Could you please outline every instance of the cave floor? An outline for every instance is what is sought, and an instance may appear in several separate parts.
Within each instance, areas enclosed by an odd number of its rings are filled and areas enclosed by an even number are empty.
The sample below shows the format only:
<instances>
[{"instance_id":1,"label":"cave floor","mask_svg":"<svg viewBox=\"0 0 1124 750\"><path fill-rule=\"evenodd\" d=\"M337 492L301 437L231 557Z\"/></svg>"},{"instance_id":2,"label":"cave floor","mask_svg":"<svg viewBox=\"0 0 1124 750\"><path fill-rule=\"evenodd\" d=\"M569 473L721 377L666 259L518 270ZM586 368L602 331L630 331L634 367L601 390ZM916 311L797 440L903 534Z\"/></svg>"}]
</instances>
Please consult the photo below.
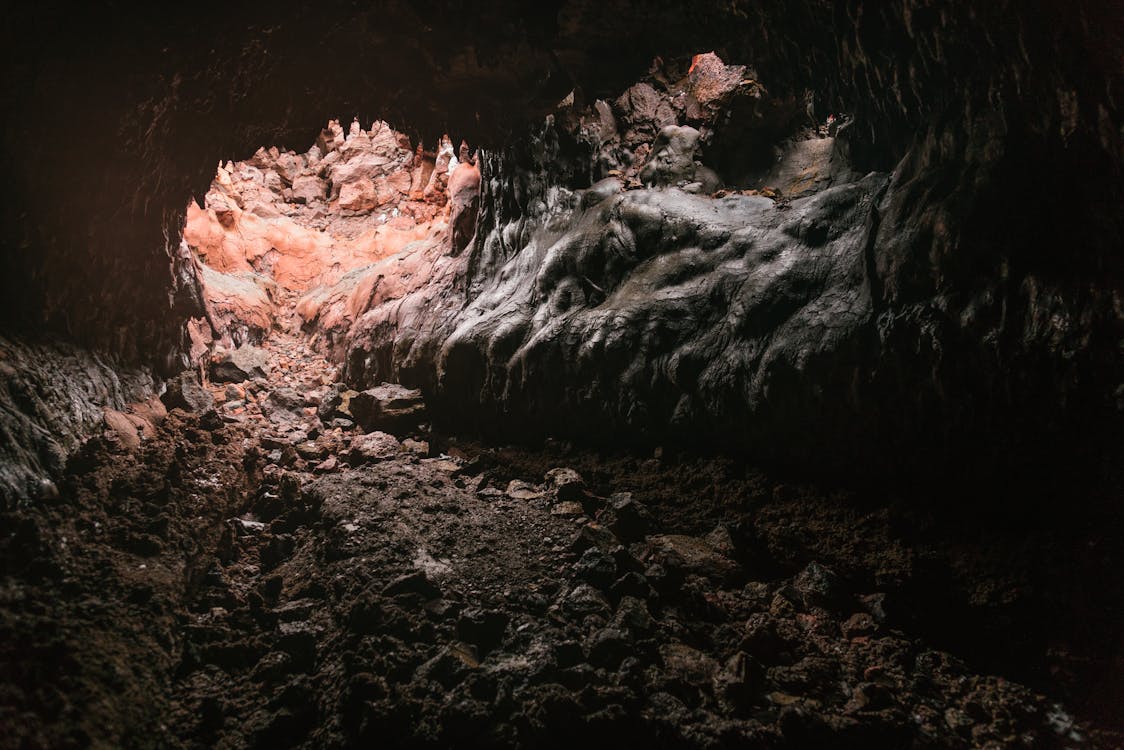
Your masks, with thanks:
<instances>
[{"instance_id":1,"label":"cave floor","mask_svg":"<svg viewBox=\"0 0 1124 750\"><path fill-rule=\"evenodd\" d=\"M266 346L274 362L269 379L213 389L227 401L205 415L175 410L138 452L95 438L72 460L60 501L6 512L0 549L0 747L335 747L594 746L1115 747L1124 740L1113 703L1120 696L1119 599L1106 582L1120 556L1111 529L1008 528L998 523L969 534L957 520L919 512L910 505L769 475L727 458L593 454L553 440L540 447L499 446L427 432L364 436L344 423L310 433L296 428L317 413L316 399L296 404L276 392L318 393L336 374L295 336L278 332Z\"/></svg>"}]
</instances>

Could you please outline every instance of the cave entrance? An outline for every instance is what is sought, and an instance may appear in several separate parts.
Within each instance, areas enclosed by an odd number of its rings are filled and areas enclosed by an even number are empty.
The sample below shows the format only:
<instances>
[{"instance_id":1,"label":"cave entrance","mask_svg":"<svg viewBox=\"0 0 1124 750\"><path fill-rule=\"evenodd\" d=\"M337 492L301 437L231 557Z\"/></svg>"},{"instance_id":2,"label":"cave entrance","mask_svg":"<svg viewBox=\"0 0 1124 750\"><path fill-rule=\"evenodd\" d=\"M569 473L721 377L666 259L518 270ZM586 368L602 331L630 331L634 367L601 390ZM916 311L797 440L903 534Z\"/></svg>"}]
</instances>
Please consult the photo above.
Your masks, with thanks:
<instances>
[{"instance_id":1,"label":"cave entrance","mask_svg":"<svg viewBox=\"0 0 1124 750\"><path fill-rule=\"evenodd\" d=\"M370 302L375 278L400 272L415 277L422 264L385 262L398 256L443 251L449 241L450 179L460 168L479 178L466 143L456 150L447 134L430 150L380 120L366 128L356 119L346 128L333 119L304 153L264 146L246 160L221 162L206 195L188 205L183 243L197 269L205 317L190 321L194 360L207 362L211 385L232 384L215 392L233 414L248 407L246 390L239 383L285 371L286 378L303 377L308 387L335 382L339 358L333 350L334 331L341 335ZM337 326L315 325L323 318L338 317Z\"/></svg>"}]
</instances>

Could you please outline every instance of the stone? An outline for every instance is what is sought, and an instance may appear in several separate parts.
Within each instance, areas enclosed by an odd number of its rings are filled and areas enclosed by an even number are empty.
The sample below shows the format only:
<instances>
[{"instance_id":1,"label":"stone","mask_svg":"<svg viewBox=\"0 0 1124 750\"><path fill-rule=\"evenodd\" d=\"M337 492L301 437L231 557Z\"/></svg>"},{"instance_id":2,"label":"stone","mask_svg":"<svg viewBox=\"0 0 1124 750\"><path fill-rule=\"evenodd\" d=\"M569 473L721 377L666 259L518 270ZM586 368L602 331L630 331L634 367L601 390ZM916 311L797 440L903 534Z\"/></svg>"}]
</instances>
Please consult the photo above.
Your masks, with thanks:
<instances>
[{"instance_id":1,"label":"stone","mask_svg":"<svg viewBox=\"0 0 1124 750\"><path fill-rule=\"evenodd\" d=\"M618 577L617 564L611 555L597 547L589 547L572 567L575 575L580 579L600 589L607 589Z\"/></svg>"},{"instance_id":2,"label":"stone","mask_svg":"<svg viewBox=\"0 0 1124 750\"><path fill-rule=\"evenodd\" d=\"M761 694L766 685L766 670L755 658L743 651L739 651L727 660L720 670L714 675L714 691L717 698L729 711L734 712L745 710L757 696Z\"/></svg>"},{"instance_id":3,"label":"stone","mask_svg":"<svg viewBox=\"0 0 1124 750\"><path fill-rule=\"evenodd\" d=\"M320 474L329 473L335 471L339 468L339 462L336 456L329 456L329 457L316 466L314 468L314 472Z\"/></svg>"},{"instance_id":4,"label":"stone","mask_svg":"<svg viewBox=\"0 0 1124 750\"><path fill-rule=\"evenodd\" d=\"M640 178L646 185L671 186L699 183L696 192L707 194L713 193L721 187L721 182L716 173L699 163L701 146L699 131L692 127L671 125L662 129L653 144L650 159L640 171Z\"/></svg>"},{"instance_id":5,"label":"stone","mask_svg":"<svg viewBox=\"0 0 1124 750\"><path fill-rule=\"evenodd\" d=\"M403 447L410 452L423 457L429 456L430 450L430 445L428 441L421 441L408 438L408 439L402 441Z\"/></svg>"},{"instance_id":6,"label":"stone","mask_svg":"<svg viewBox=\"0 0 1124 750\"><path fill-rule=\"evenodd\" d=\"M294 202L298 203L307 204L327 199L328 190L327 181L315 176L306 175L298 177L294 180L292 189Z\"/></svg>"},{"instance_id":7,"label":"stone","mask_svg":"<svg viewBox=\"0 0 1124 750\"><path fill-rule=\"evenodd\" d=\"M586 647L590 661L593 665L615 670L624 659L632 655L634 650L632 642L625 632L616 628L609 627L598 630L587 640Z\"/></svg>"},{"instance_id":8,"label":"stone","mask_svg":"<svg viewBox=\"0 0 1124 750\"><path fill-rule=\"evenodd\" d=\"M579 473L569 468L554 468L547 472L544 478L546 485L558 501L574 501L582 499L585 494L585 488L584 481Z\"/></svg>"},{"instance_id":9,"label":"stone","mask_svg":"<svg viewBox=\"0 0 1124 750\"><path fill-rule=\"evenodd\" d=\"M704 684L710 682L718 670L719 665L713 658L696 649L685 644L672 642L663 644L659 648L660 655L666 668L692 684Z\"/></svg>"},{"instance_id":10,"label":"stone","mask_svg":"<svg viewBox=\"0 0 1124 750\"><path fill-rule=\"evenodd\" d=\"M382 589L382 596L391 597L407 594L413 594L420 595L428 599L435 599L441 596L440 588L430 581L424 572L418 571L398 577Z\"/></svg>"},{"instance_id":11,"label":"stone","mask_svg":"<svg viewBox=\"0 0 1124 750\"><path fill-rule=\"evenodd\" d=\"M793 586L802 597L806 608L814 606L835 609L847 604L849 598L838 575L830 569L814 561L806 566L796 577L793 582Z\"/></svg>"},{"instance_id":12,"label":"stone","mask_svg":"<svg viewBox=\"0 0 1124 750\"><path fill-rule=\"evenodd\" d=\"M107 408L104 412L104 421L111 434L115 436L122 446L128 450L137 450L141 444L141 438L137 426L125 413Z\"/></svg>"},{"instance_id":13,"label":"stone","mask_svg":"<svg viewBox=\"0 0 1124 750\"><path fill-rule=\"evenodd\" d=\"M869 614L864 612L854 614L845 621L841 627L841 632L845 638L850 639L873 636L878 631L878 625L874 618Z\"/></svg>"},{"instance_id":14,"label":"stone","mask_svg":"<svg viewBox=\"0 0 1124 750\"><path fill-rule=\"evenodd\" d=\"M647 544L651 551L650 558L659 560L666 566L705 576L717 581L730 581L738 576L740 569L736 563L718 552L703 539L684 535L657 535L648 537Z\"/></svg>"},{"instance_id":15,"label":"stone","mask_svg":"<svg viewBox=\"0 0 1124 750\"><path fill-rule=\"evenodd\" d=\"M510 617L503 612L496 610L489 610L478 607L471 607L464 610L458 618L456 626L456 630L458 637L478 647L482 653L486 654L498 646L502 642Z\"/></svg>"},{"instance_id":16,"label":"stone","mask_svg":"<svg viewBox=\"0 0 1124 750\"><path fill-rule=\"evenodd\" d=\"M161 398L164 405L169 409L177 408L192 412L202 413L214 408L214 399L210 391L203 387L196 372L192 371L185 371L167 381L165 391Z\"/></svg>"},{"instance_id":17,"label":"stone","mask_svg":"<svg viewBox=\"0 0 1124 750\"><path fill-rule=\"evenodd\" d=\"M425 417L426 409L420 390L408 389L398 384L384 383L382 385L362 391L348 399L348 408L358 424L367 432L374 430L391 431L399 431L414 428Z\"/></svg>"},{"instance_id":18,"label":"stone","mask_svg":"<svg viewBox=\"0 0 1124 750\"><path fill-rule=\"evenodd\" d=\"M341 209L357 212L369 212L379 205L377 192L371 179L361 178L342 185L339 192L339 205Z\"/></svg>"},{"instance_id":19,"label":"stone","mask_svg":"<svg viewBox=\"0 0 1124 750\"><path fill-rule=\"evenodd\" d=\"M655 623L644 600L633 596L623 596L617 606L617 610L612 622L616 627L624 629L634 633L646 633L654 628Z\"/></svg>"},{"instance_id":20,"label":"stone","mask_svg":"<svg viewBox=\"0 0 1124 750\"><path fill-rule=\"evenodd\" d=\"M262 414L275 424L281 425L280 430L284 432L291 430L292 426L302 421L302 408L305 398L293 388L282 387L271 391L260 403Z\"/></svg>"},{"instance_id":21,"label":"stone","mask_svg":"<svg viewBox=\"0 0 1124 750\"><path fill-rule=\"evenodd\" d=\"M651 526L651 518L647 508L633 498L632 493L615 493L610 497L606 507L600 511L597 516L599 522L611 530L618 538L627 543L640 540L647 534Z\"/></svg>"},{"instance_id":22,"label":"stone","mask_svg":"<svg viewBox=\"0 0 1124 750\"><path fill-rule=\"evenodd\" d=\"M211 365L211 377L213 381L222 383L231 382L243 382L257 378L267 377L270 371L269 358L268 354L261 349L247 344L232 351L223 352Z\"/></svg>"},{"instance_id":23,"label":"stone","mask_svg":"<svg viewBox=\"0 0 1124 750\"><path fill-rule=\"evenodd\" d=\"M319 461L325 458L328 453L327 447L322 444L315 441L304 441L294 446L297 453L301 458L311 461Z\"/></svg>"},{"instance_id":24,"label":"stone","mask_svg":"<svg viewBox=\"0 0 1124 750\"><path fill-rule=\"evenodd\" d=\"M348 460L353 465L380 461L392 458L400 454L402 447L401 443L392 435L378 431L355 436L351 439Z\"/></svg>"},{"instance_id":25,"label":"stone","mask_svg":"<svg viewBox=\"0 0 1124 750\"><path fill-rule=\"evenodd\" d=\"M522 501L539 499L544 497L546 493L539 487L521 480L516 479L509 482L504 492L509 498Z\"/></svg>"},{"instance_id":26,"label":"stone","mask_svg":"<svg viewBox=\"0 0 1124 750\"><path fill-rule=\"evenodd\" d=\"M562 604L564 610L575 616L583 616L589 614L609 615L612 611L611 605L601 592L589 585L583 583L573 588L564 598Z\"/></svg>"},{"instance_id":27,"label":"stone","mask_svg":"<svg viewBox=\"0 0 1124 750\"><path fill-rule=\"evenodd\" d=\"M584 509L581 503L574 501L562 501L554 504L551 508L550 513L556 516L573 518L584 515Z\"/></svg>"}]
</instances>

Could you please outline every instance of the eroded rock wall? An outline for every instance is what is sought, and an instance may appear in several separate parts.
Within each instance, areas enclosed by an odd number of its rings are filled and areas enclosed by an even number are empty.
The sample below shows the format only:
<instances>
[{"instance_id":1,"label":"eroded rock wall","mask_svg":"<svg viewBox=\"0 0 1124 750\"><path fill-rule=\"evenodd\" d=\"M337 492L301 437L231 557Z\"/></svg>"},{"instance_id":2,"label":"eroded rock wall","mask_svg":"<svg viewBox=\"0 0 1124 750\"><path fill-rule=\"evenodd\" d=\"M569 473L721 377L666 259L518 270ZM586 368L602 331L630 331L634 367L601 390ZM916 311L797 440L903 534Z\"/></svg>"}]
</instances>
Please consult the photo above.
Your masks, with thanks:
<instances>
[{"instance_id":1,"label":"eroded rock wall","mask_svg":"<svg viewBox=\"0 0 1124 750\"><path fill-rule=\"evenodd\" d=\"M925 476L952 479L1050 474L1059 481L1099 474L1106 456L1119 444L1118 388L1124 379L1115 344L1123 331L1120 259L1110 247L1120 228L1105 212L1117 189L1105 180L1113 164L1100 166L1098 196L1076 187L1085 204L1034 177L1033 157L1047 174L1075 174L1067 159L1080 154L1047 147L996 111L980 113L967 125L956 115L921 130L892 172L863 175L846 140L817 137L790 140L761 180L785 180L785 188L715 190L697 177L695 141L678 135L690 110L672 105L684 85L655 81L608 106L598 101L582 115L551 121L516 147L484 157L479 240L462 265L443 257L431 264L457 267L447 293L419 290L380 299L357 317L347 343L348 375L362 385L395 378L423 387L452 420L498 434L533 436L556 434L609 443L679 443L748 452L760 458L877 478ZM654 140L621 147L620 122ZM715 120L712 144L725 135Z\"/></svg>"},{"instance_id":2,"label":"eroded rock wall","mask_svg":"<svg viewBox=\"0 0 1124 750\"><path fill-rule=\"evenodd\" d=\"M3 161L12 199L2 202L1 316L5 330L48 331L172 372L186 365L193 342L183 322L206 313L197 275L178 253L188 196L206 191L216 162L265 143L306 144L328 112L357 112L435 133L447 130L493 147L566 99L602 114L655 57L718 49L729 59L753 62L743 78L767 82L770 101L854 117L837 135L838 151L860 175L871 169L891 174L891 186L876 206L867 274L875 317L873 389L881 414L906 414L868 432L893 445L898 435L943 434L938 446L965 434L958 425L975 423L983 435L1009 435L1105 421L1119 377L1121 115L1121 15L1110 0L1071 4L956 1L939 7L918 0L660 4L563 2L533 5L501 1L454 11L439 3L340 4L156 8L126 14L48 2L14 8L4 31ZM569 211L564 192L587 187L617 159L628 171L651 134L624 120L606 159L591 159L586 146L545 159L515 147L523 162L483 168L483 221L498 241L479 241L461 276L473 300L540 229L561 236L567 229L546 217ZM722 177L740 185L767 152L749 148L743 165ZM747 101L741 123L767 122L773 135L783 124ZM509 177L536 164L556 171L555 177ZM725 161L743 151L735 130ZM636 90L629 102L650 101L647 90Z\"/></svg>"},{"instance_id":3,"label":"eroded rock wall","mask_svg":"<svg viewBox=\"0 0 1124 750\"><path fill-rule=\"evenodd\" d=\"M61 341L35 344L0 337L0 508L8 508L23 500L52 501L59 495L54 481L60 476L70 454L91 434L106 432L137 435L137 425L155 418L154 409L159 410L159 402L151 403L156 387L151 371L125 366L120 362Z\"/></svg>"}]
</instances>

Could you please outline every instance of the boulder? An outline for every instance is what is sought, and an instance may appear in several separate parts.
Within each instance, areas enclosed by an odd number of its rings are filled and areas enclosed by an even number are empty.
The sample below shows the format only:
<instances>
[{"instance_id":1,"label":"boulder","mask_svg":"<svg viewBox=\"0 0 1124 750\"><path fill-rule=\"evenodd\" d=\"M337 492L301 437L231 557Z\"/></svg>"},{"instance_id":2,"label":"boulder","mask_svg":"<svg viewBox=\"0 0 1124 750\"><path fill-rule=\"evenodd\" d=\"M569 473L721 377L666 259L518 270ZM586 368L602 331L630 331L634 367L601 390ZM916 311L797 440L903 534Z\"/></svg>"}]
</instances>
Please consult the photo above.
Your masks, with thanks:
<instances>
[{"instance_id":1,"label":"boulder","mask_svg":"<svg viewBox=\"0 0 1124 750\"><path fill-rule=\"evenodd\" d=\"M651 156L640 172L640 178L646 185L667 186L699 184L693 191L708 194L721 188L721 182L713 171L699 163L701 143L699 131L692 127L671 125L661 129L652 146Z\"/></svg>"},{"instance_id":2,"label":"boulder","mask_svg":"<svg viewBox=\"0 0 1124 750\"><path fill-rule=\"evenodd\" d=\"M270 392L266 398L261 401L261 409L263 414L272 422L276 424L288 424L299 422L302 418L301 410L306 400L295 389L282 387Z\"/></svg>"},{"instance_id":3,"label":"boulder","mask_svg":"<svg viewBox=\"0 0 1124 750\"><path fill-rule=\"evenodd\" d=\"M161 397L164 406L169 409L178 408L191 412L206 412L214 407L214 400L212 394L205 388L201 384L197 373L193 371L186 371L168 380L166 384L166 391Z\"/></svg>"},{"instance_id":4,"label":"boulder","mask_svg":"<svg viewBox=\"0 0 1124 750\"><path fill-rule=\"evenodd\" d=\"M352 438L348 458L349 462L354 465L379 461L395 457L402 451L402 445L395 437L384 432L376 431L362 435L358 435Z\"/></svg>"},{"instance_id":5,"label":"boulder","mask_svg":"<svg viewBox=\"0 0 1124 750\"><path fill-rule=\"evenodd\" d=\"M351 397L348 406L351 414L366 433L374 430L391 431L414 428L425 415L426 408L420 391L408 389L398 384L383 383L382 385L361 392Z\"/></svg>"},{"instance_id":6,"label":"boulder","mask_svg":"<svg viewBox=\"0 0 1124 750\"><path fill-rule=\"evenodd\" d=\"M219 355L217 360L212 362L211 371L211 379L216 382L242 382L261 377L266 377L270 370L268 354L262 349L249 345L244 345L236 349Z\"/></svg>"},{"instance_id":7,"label":"boulder","mask_svg":"<svg viewBox=\"0 0 1124 750\"><path fill-rule=\"evenodd\" d=\"M328 189L326 181L316 176L306 175L295 178L292 184L293 202L305 204L323 200L327 197Z\"/></svg>"},{"instance_id":8,"label":"boulder","mask_svg":"<svg viewBox=\"0 0 1124 750\"><path fill-rule=\"evenodd\" d=\"M378 205L378 195L374 185L370 179L362 178L341 185L339 195L339 205L341 209L359 212L364 212L372 210Z\"/></svg>"}]
</instances>

